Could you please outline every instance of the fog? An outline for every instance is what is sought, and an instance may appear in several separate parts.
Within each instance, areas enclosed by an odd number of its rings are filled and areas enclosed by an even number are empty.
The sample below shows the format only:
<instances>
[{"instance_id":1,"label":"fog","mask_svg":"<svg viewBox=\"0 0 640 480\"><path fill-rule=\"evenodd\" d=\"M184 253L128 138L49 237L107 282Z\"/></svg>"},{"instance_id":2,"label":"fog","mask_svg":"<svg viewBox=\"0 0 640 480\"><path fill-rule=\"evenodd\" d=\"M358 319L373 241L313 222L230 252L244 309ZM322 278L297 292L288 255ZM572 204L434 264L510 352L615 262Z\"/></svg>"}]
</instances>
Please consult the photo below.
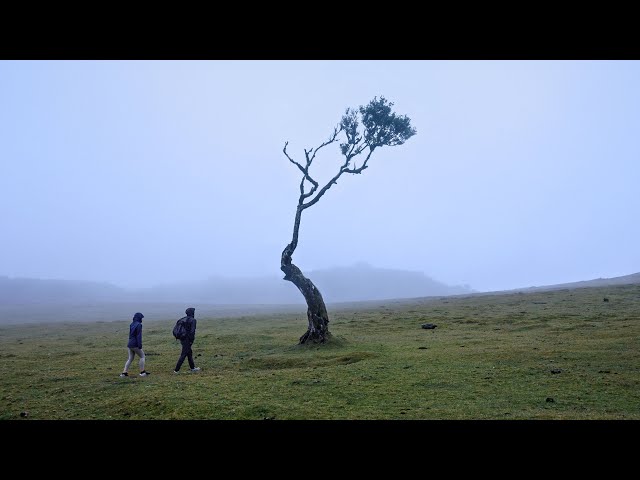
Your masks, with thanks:
<instances>
[{"instance_id":1,"label":"fog","mask_svg":"<svg viewBox=\"0 0 640 480\"><path fill-rule=\"evenodd\" d=\"M631 61L0 61L0 277L104 282L129 289L202 281L212 278L280 277L280 252L290 242L301 174L282 153L284 142L292 158L302 161L304 151L326 141L347 107L358 107L381 95L393 102L396 113L408 116L418 133L403 145L377 149L362 175L344 175L317 204L303 212L299 243L292 260L305 272L340 268L362 262L380 269L415 271L445 285L464 285L480 292L621 276L640 271L639 226L640 134L640 62ZM336 173L342 159L337 144L319 152L311 170L322 184ZM294 285L279 280L295 294Z\"/></svg>"},{"instance_id":2,"label":"fog","mask_svg":"<svg viewBox=\"0 0 640 480\"><path fill-rule=\"evenodd\" d=\"M259 304L305 304L304 298L298 290L276 276L232 277L213 276L205 280L162 284L145 288L120 288L108 283L55 280L9 278L0 276L0 304L24 305L31 303L76 303L91 302L102 303L125 302L180 302L197 304L236 305ZM330 303L465 294L473 293L469 286L448 286L434 280L419 272L377 268L361 263L348 267L310 271L308 273L322 293L325 300Z\"/></svg>"}]
</instances>

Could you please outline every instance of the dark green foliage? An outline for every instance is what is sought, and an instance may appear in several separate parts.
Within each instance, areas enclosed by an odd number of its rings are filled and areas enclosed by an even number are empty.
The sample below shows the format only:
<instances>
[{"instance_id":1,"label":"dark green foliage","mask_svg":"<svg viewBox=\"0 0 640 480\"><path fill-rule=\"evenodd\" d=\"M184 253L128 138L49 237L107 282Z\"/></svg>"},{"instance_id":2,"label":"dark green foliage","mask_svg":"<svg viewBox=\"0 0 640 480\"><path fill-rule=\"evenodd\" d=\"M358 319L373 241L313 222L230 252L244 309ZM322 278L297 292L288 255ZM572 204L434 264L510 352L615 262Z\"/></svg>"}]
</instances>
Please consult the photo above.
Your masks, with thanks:
<instances>
[{"instance_id":1,"label":"dark green foliage","mask_svg":"<svg viewBox=\"0 0 640 480\"><path fill-rule=\"evenodd\" d=\"M359 153L365 146L372 150L378 147L402 145L407 140L416 134L417 130L411 126L411 121L406 115L400 116L392 111L393 102L388 101L382 95L378 100L377 96L365 106L361 106L356 110L348 108L343 116L339 126L345 133L347 142L339 144L343 156L352 153ZM360 123L364 127L363 132L359 131Z\"/></svg>"},{"instance_id":2,"label":"dark green foliage","mask_svg":"<svg viewBox=\"0 0 640 480\"><path fill-rule=\"evenodd\" d=\"M359 125L358 112L348 107L341 121L340 126L345 133L347 139L347 143L341 143L340 146L343 156L347 154L350 146L359 143L362 137L358 135L358 129Z\"/></svg>"},{"instance_id":3,"label":"dark green foliage","mask_svg":"<svg viewBox=\"0 0 640 480\"><path fill-rule=\"evenodd\" d=\"M359 111L364 129L364 141L372 149L377 147L402 145L408 139L418 132L411 125L410 119L406 116L400 116L392 111L393 102L388 102L382 95L379 100L376 96L367 106L360 106ZM342 119L341 125L347 134L348 141L353 142L357 140L357 129L359 124L356 112L348 108Z\"/></svg>"}]
</instances>

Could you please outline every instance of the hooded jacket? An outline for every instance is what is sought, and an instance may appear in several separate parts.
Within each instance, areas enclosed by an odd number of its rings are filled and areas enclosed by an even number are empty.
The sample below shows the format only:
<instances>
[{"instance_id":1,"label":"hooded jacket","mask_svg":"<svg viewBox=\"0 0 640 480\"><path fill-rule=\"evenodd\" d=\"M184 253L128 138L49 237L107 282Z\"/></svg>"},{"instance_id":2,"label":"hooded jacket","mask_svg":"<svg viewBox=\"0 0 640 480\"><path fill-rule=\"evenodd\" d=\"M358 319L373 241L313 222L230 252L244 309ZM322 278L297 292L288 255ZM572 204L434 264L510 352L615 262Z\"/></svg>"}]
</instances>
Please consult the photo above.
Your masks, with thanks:
<instances>
[{"instance_id":1,"label":"hooded jacket","mask_svg":"<svg viewBox=\"0 0 640 480\"><path fill-rule=\"evenodd\" d=\"M138 312L134 315L132 323L131 322L130 326L129 338L127 346L129 348L137 348L142 349L142 318L144 318L144 314Z\"/></svg>"},{"instance_id":2,"label":"hooded jacket","mask_svg":"<svg viewBox=\"0 0 640 480\"><path fill-rule=\"evenodd\" d=\"M186 315L185 321L185 325L187 332L182 342L187 342L191 344L195 341L195 336L196 326L197 322L194 316L195 314L195 308L191 307L185 310Z\"/></svg>"}]
</instances>

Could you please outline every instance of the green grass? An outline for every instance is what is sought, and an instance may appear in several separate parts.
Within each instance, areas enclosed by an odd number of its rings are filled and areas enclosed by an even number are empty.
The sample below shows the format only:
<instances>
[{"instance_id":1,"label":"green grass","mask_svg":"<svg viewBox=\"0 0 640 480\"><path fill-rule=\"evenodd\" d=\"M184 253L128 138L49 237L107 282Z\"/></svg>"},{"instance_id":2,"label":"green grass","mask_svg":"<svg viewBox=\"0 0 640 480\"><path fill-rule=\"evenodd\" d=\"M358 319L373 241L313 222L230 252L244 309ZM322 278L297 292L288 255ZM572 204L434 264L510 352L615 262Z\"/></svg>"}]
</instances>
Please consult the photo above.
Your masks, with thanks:
<instances>
[{"instance_id":1,"label":"green grass","mask_svg":"<svg viewBox=\"0 0 640 480\"><path fill-rule=\"evenodd\" d=\"M186 362L180 375L172 374L181 346L170 336L175 319L145 321L143 337L150 377L137 377L137 357L132 365L129 378L118 378L125 361L129 320L108 322L28 324L0 326L0 419L258 419L640 419L640 285L628 285L544 292L391 301L352 307L330 308L332 342L323 346L297 346L297 339L306 329L304 306L298 314L285 313L233 318L198 317L198 330L193 352L201 372L189 373ZM423 330L420 323L436 323L436 330Z\"/></svg>"}]
</instances>

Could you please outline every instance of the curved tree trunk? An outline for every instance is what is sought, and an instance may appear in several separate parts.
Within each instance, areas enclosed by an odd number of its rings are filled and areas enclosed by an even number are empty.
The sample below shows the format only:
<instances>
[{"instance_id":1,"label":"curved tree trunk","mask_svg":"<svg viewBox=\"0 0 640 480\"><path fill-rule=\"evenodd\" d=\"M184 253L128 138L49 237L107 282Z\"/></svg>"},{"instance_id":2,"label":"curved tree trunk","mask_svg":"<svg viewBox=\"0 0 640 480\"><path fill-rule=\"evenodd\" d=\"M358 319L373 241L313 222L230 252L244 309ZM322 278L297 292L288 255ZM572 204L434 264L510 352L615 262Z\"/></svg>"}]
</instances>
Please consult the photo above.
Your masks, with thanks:
<instances>
[{"instance_id":1,"label":"curved tree trunk","mask_svg":"<svg viewBox=\"0 0 640 480\"><path fill-rule=\"evenodd\" d=\"M308 328L305 334L300 337L299 344L318 343L325 343L331 336L328 327L329 320L325 304L322 296L320 292L310 279L306 278L298 267L292 263L291 256L295 247L292 242L285 248L282 254L281 265L281 269L285 274L284 280L291 281L298 288L305 298L308 308L307 312L308 320Z\"/></svg>"},{"instance_id":2,"label":"curved tree trunk","mask_svg":"<svg viewBox=\"0 0 640 480\"><path fill-rule=\"evenodd\" d=\"M302 274L301 270L292 263L292 256L297 246L302 211L316 204L320 199L344 173L359 174L368 167L367 162L378 147L400 145L418 132L410 126L410 119L405 116L398 116L390 110L393 104L383 97L375 98L365 107L361 106L357 109L347 109L339 124L335 128L329 139L316 148L304 149L305 162L301 163L293 159L287 152L288 140L284 145L283 152L289 161L296 166L303 175L299 186L300 194L294 224L292 241L283 250L281 260L281 269L285 274L284 280L293 282L303 295L307 304L308 330L300 339L299 344L327 342L331 334L328 329L329 322L326 307L321 294L312 282ZM340 143L340 150L345 159L335 175L321 189L319 183L310 176L309 169L319 150L335 142L339 142L338 136L341 132L345 133L346 139L345 143ZM355 158L365 153L367 148L368 152L360 167L356 167ZM361 121L365 130L358 128Z\"/></svg>"}]
</instances>

